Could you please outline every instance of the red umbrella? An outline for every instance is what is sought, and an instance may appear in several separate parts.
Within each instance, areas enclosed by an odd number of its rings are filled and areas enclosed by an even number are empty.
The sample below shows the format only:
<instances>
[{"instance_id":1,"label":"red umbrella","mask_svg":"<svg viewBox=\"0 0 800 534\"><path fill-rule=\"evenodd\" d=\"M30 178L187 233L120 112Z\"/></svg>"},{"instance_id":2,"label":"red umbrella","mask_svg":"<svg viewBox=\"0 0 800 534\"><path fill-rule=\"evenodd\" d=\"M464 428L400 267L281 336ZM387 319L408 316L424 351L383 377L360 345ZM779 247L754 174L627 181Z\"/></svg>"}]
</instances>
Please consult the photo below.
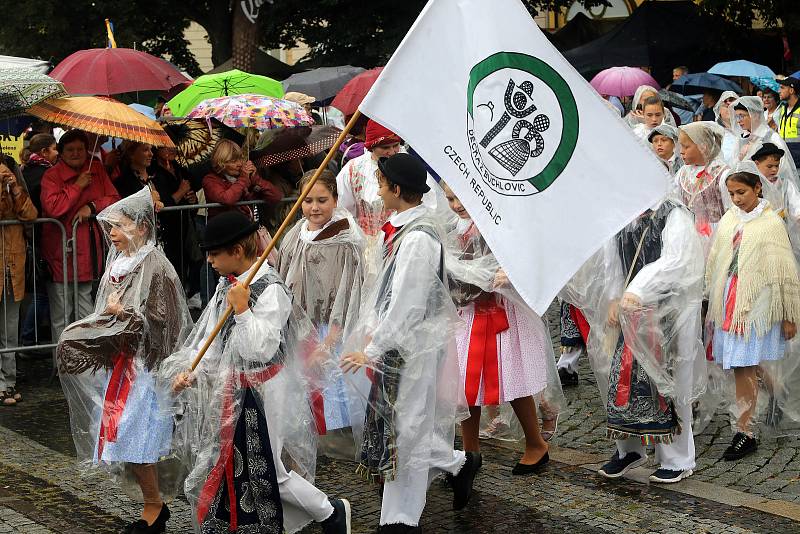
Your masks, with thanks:
<instances>
[{"instance_id":1,"label":"red umbrella","mask_svg":"<svg viewBox=\"0 0 800 534\"><path fill-rule=\"evenodd\" d=\"M384 67L377 67L360 74L348 82L332 101L331 106L337 108L346 116L352 115L356 110L377 79Z\"/></svg>"},{"instance_id":2,"label":"red umbrella","mask_svg":"<svg viewBox=\"0 0 800 534\"><path fill-rule=\"evenodd\" d=\"M173 66L165 60L140 51L124 48L103 48L83 50L73 53L57 65L49 75L62 82L69 93L73 95L114 95L128 92L154 90L166 91L178 84L190 81Z\"/></svg>"}]
</instances>

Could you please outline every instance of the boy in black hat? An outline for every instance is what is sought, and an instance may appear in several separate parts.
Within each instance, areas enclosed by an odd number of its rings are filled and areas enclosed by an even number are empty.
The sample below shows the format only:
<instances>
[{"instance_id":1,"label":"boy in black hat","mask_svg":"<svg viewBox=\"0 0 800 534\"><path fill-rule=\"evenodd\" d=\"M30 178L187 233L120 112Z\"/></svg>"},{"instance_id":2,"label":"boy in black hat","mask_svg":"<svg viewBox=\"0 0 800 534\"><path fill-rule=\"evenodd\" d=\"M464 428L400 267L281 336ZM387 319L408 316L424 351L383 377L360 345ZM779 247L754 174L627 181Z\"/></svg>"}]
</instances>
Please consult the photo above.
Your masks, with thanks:
<instances>
[{"instance_id":1,"label":"boy in black hat","mask_svg":"<svg viewBox=\"0 0 800 534\"><path fill-rule=\"evenodd\" d=\"M364 425L359 471L369 480L383 483L380 533L421 532L419 522L425 503L428 485L437 473L445 473L451 477L454 494L453 508L458 510L466 507L479 463L476 454L453 450L455 424L466 416L454 337L457 314L449 293L444 270L444 252L438 226L429 209L422 204L422 196L430 190L424 165L413 155L402 153L378 161L379 193L386 209L395 211L383 228L383 267L368 303L370 307L359 318L362 350L346 354L340 363L344 372L356 372L365 366L372 381Z\"/></svg>"},{"instance_id":2,"label":"boy in black hat","mask_svg":"<svg viewBox=\"0 0 800 534\"><path fill-rule=\"evenodd\" d=\"M176 432L184 450L191 451L190 472L184 485L199 531L262 532L297 532L313 520L321 524L324 534L350 534L350 504L344 499L331 500L305 479L313 477L316 447L309 406L297 356L307 334L302 316L294 314L291 294L275 270L264 261L248 288L242 285L258 260L256 231L259 226L239 211L229 211L209 220L201 247L208 254L208 262L222 276L215 293L183 349L164 362L163 377L170 380L182 413ZM187 370L229 304L234 310L193 373Z\"/></svg>"}]
</instances>

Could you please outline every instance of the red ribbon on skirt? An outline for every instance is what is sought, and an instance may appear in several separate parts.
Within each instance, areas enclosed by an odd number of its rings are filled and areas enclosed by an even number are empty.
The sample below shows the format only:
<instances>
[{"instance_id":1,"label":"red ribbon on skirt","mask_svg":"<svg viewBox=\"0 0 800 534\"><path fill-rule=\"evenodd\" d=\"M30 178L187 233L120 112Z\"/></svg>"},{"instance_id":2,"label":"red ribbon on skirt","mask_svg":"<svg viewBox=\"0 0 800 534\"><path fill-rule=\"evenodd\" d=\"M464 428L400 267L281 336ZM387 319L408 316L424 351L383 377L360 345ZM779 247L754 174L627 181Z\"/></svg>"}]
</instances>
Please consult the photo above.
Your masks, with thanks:
<instances>
[{"instance_id":1,"label":"red ribbon on skirt","mask_svg":"<svg viewBox=\"0 0 800 534\"><path fill-rule=\"evenodd\" d=\"M569 307L569 313L571 318L577 327L584 342L584 344L587 344L590 331L590 327L588 322L582 312L576 307L570 304Z\"/></svg>"},{"instance_id":2,"label":"red ribbon on skirt","mask_svg":"<svg viewBox=\"0 0 800 534\"><path fill-rule=\"evenodd\" d=\"M98 461L102 459L105 442L116 442L119 425L135 375L133 367L133 359L120 352L114 359L114 365L104 399L98 442L98 451L97 455Z\"/></svg>"},{"instance_id":3,"label":"red ribbon on skirt","mask_svg":"<svg viewBox=\"0 0 800 534\"><path fill-rule=\"evenodd\" d=\"M632 369L634 358L633 352L626 340L624 342L621 360L620 373L615 400L615 406L626 406L630 400L632 377ZM654 355L656 361L661 362L663 358L659 333L659 327L656 322L651 312L642 312L646 314L643 318L651 324L647 324L648 340L648 344ZM634 336L639 328L639 314L632 314L630 318L630 330ZM664 411L668 407L665 400L662 395L658 394L660 410Z\"/></svg>"},{"instance_id":4,"label":"red ribbon on skirt","mask_svg":"<svg viewBox=\"0 0 800 534\"><path fill-rule=\"evenodd\" d=\"M217 462L210 472L200 493L197 510L198 523L202 523L206 516L224 476L226 480L229 497L230 517L229 531L236 531L238 527L235 489L233 483L234 479L233 468L233 440L237 421L234 420L234 381L230 376L226 381L223 391L223 401L221 417L220 444L220 452ZM258 372L249 374L245 373L238 373L240 389L255 387L271 379L284 367L278 364L269 366Z\"/></svg>"},{"instance_id":5,"label":"red ribbon on skirt","mask_svg":"<svg viewBox=\"0 0 800 534\"><path fill-rule=\"evenodd\" d=\"M324 398L321 390L311 390L310 397L311 408L314 419L315 425L318 435L326 435L327 431L326 423L324 413Z\"/></svg>"},{"instance_id":6,"label":"red ribbon on skirt","mask_svg":"<svg viewBox=\"0 0 800 534\"><path fill-rule=\"evenodd\" d=\"M469 406L476 406L482 378L484 386L484 404L493 405L499 404L499 373L497 335L509 328L508 318L504 309L492 299L485 301L479 301L475 303L474 315L470 335L465 384L465 393Z\"/></svg>"}]
</instances>

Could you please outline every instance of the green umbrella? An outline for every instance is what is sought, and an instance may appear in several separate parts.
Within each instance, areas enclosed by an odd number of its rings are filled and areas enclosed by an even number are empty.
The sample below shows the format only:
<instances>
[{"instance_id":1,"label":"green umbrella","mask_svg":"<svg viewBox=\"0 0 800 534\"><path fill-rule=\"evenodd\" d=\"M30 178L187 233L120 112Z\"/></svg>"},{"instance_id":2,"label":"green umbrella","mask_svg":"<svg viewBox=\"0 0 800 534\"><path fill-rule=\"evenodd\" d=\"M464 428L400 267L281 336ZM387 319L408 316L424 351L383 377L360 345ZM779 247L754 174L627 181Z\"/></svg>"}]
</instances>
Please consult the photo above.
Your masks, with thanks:
<instances>
[{"instance_id":1,"label":"green umbrella","mask_svg":"<svg viewBox=\"0 0 800 534\"><path fill-rule=\"evenodd\" d=\"M243 94L255 94L279 98L284 97L284 91L281 83L268 77L248 73L234 69L225 72L200 76L186 89L178 94L167 103L169 110L173 116L180 117L185 116L201 102L206 99Z\"/></svg>"}]
</instances>

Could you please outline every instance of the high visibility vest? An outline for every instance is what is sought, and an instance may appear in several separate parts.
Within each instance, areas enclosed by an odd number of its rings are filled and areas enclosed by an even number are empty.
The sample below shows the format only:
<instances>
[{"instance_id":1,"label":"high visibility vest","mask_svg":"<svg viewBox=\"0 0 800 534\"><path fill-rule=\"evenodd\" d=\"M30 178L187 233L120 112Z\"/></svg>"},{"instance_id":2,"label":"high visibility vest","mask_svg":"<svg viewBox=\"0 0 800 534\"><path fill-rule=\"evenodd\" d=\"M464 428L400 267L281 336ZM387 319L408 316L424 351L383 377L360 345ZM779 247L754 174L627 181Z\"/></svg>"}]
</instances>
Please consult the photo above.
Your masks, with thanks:
<instances>
[{"instance_id":1,"label":"high visibility vest","mask_svg":"<svg viewBox=\"0 0 800 534\"><path fill-rule=\"evenodd\" d=\"M791 111L789 109L787 104L784 103L780 121L778 125L778 130L781 137L787 142L800 142L800 102L797 102Z\"/></svg>"}]
</instances>

